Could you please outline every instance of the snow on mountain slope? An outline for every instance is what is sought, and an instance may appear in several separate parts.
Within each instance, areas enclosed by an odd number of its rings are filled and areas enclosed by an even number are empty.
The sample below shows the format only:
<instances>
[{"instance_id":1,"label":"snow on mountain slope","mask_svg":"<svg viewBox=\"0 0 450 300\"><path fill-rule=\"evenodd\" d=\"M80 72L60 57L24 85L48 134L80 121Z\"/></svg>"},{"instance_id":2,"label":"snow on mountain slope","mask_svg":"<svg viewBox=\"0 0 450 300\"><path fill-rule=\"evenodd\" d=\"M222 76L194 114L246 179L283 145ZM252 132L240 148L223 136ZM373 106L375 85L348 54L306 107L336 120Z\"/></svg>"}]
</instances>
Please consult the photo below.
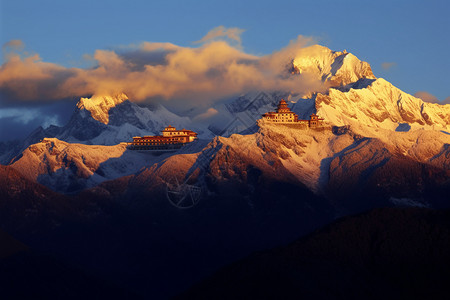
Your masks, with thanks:
<instances>
[{"instance_id":1,"label":"snow on mountain slope","mask_svg":"<svg viewBox=\"0 0 450 300\"><path fill-rule=\"evenodd\" d=\"M106 146L75 144L68 143L54 138L46 138L42 142L29 146L16 161L9 165L18 171L26 178L35 182L39 182L56 191L68 192L78 190L96 185L100 182L135 173L146 164L152 160L147 156L139 153L126 150L126 145L122 144L111 146Z\"/></svg>"},{"instance_id":2,"label":"snow on mountain slope","mask_svg":"<svg viewBox=\"0 0 450 300\"><path fill-rule=\"evenodd\" d=\"M300 100L303 100L300 95L287 92L278 91L268 92L261 91L259 92L252 92L244 94L225 103L218 105L215 107L219 112L222 118L228 120L225 122L217 123L213 120L208 129L217 135L229 137L231 135L236 133L245 134L250 134L255 132L259 129L256 124L263 114L269 111L274 111L282 98L295 103ZM311 111L314 107L313 103L309 103L310 109L307 111Z\"/></svg>"},{"instance_id":3,"label":"snow on mountain slope","mask_svg":"<svg viewBox=\"0 0 450 300\"><path fill-rule=\"evenodd\" d=\"M419 161L411 157L399 155L389 146L376 139L363 139L353 147L344 151L331 159L329 166L329 179L326 188L326 195L335 201L338 214L343 215L357 211L363 211L375 206L396 205L442 208L450 205L448 196L450 191L450 185L448 180L450 173L448 166L449 158L445 159L447 167L443 164L437 164L429 160ZM435 148L430 151L435 151L440 148Z\"/></svg>"},{"instance_id":4,"label":"snow on mountain slope","mask_svg":"<svg viewBox=\"0 0 450 300\"><path fill-rule=\"evenodd\" d=\"M189 181L193 184L204 181L222 185L227 183L247 185L254 184L254 174L262 174L265 180L307 188L317 194L333 198L340 194L345 199L354 194L361 188L372 189L390 197L406 197L415 192L420 194L430 185L445 184L445 177L450 175L450 135L436 130L411 130L407 132L398 132L381 128L376 129L378 136L366 137L352 130L352 126L334 127L326 127L321 130L295 128L295 126L276 125L259 121L260 128L257 133L246 135L233 134L229 138L218 136L213 141L201 140L185 147L178 152L159 156L131 151L126 151L125 145L103 146L72 144L54 139L46 139L42 142L29 147L11 166L29 179L41 183L54 190L64 192L72 192L95 186L107 180L122 180L124 177L133 189L138 187L151 191L168 183L182 182L192 174ZM411 186L414 180L420 181L423 186ZM413 170L413 175L404 177L407 170Z\"/></svg>"},{"instance_id":5,"label":"snow on mountain slope","mask_svg":"<svg viewBox=\"0 0 450 300\"><path fill-rule=\"evenodd\" d=\"M189 172L195 172L199 177L207 168L209 176L220 182L232 181L241 182L246 182L250 167L260 170L265 177L274 181L304 185L314 191L319 192L321 183L320 178L322 170L321 165L324 158L331 157L337 152L354 143L354 138L350 134L335 135L329 130L325 131L305 130L260 123L261 127L257 133L247 135L233 134L229 138L218 136L199 152L187 157L179 155L172 155L157 165L148 168L137 176L146 176L152 178L145 180L149 182L157 178L171 181L175 175L181 182ZM199 171L199 166L207 167Z\"/></svg>"},{"instance_id":6,"label":"snow on mountain slope","mask_svg":"<svg viewBox=\"0 0 450 300\"><path fill-rule=\"evenodd\" d=\"M368 127L402 131L411 128L412 130L422 128L441 130L450 130L450 105L442 105L431 103L427 103L406 93L395 87L384 79L378 78L365 88L354 89L352 88L348 91L341 91L337 89L330 89L328 94L318 94L315 100L315 104L318 115L331 124L339 126L350 125L356 128ZM408 124L402 127L401 124Z\"/></svg>"},{"instance_id":7,"label":"snow on mountain slope","mask_svg":"<svg viewBox=\"0 0 450 300\"><path fill-rule=\"evenodd\" d=\"M285 93L277 92L279 93L257 92L249 93L242 95L230 102L225 104L226 109L230 114L234 114L242 112L246 112L250 110L258 109L262 109L266 110L269 109L273 109L278 103L281 98L289 96L289 93Z\"/></svg>"},{"instance_id":8,"label":"snow on mountain slope","mask_svg":"<svg viewBox=\"0 0 450 300\"><path fill-rule=\"evenodd\" d=\"M111 146L88 145L64 142L55 138L45 138L40 142L29 146L10 166L21 173L24 177L34 182L38 182L56 191L67 193L76 191L95 186L102 182L137 173L145 167L158 166L158 164L174 154L170 153L158 154L127 150L124 143ZM210 140L198 140L177 151L175 157L182 159L175 164L179 166L185 164L183 155L191 155L200 152ZM170 172L165 175L170 177Z\"/></svg>"},{"instance_id":9,"label":"snow on mountain slope","mask_svg":"<svg viewBox=\"0 0 450 300\"><path fill-rule=\"evenodd\" d=\"M333 128L329 127L322 130L307 130L281 125L259 122L260 129L256 134L244 135L234 134L229 137L216 137L201 153L193 154L188 158L178 155L174 155L155 165L148 168L138 175L147 178L139 180L147 182L171 180L170 176L176 176L180 182L199 165L207 166L207 169L197 170L197 176L206 171L203 175L208 176L221 183L232 181L246 183L251 170L259 170L265 177L273 181L305 186L316 193L328 195L329 183L333 183L333 193L339 193L335 190L337 182L345 182L348 175L348 181L362 184L371 179L371 171L380 169L387 173L396 171L401 179L401 173L406 171L403 167L426 168L433 174L449 172L450 158L449 151L450 135L432 130L416 130L409 132L398 132L380 129L380 135L386 135L385 139L371 138L364 137L352 131L349 127ZM390 160L389 164L383 169L385 162Z\"/></svg>"},{"instance_id":10,"label":"snow on mountain slope","mask_svg":"<svg viewBox=\"0 0 450 300\"><path fill-rule=\"evenodd\" d=\"M370 66L367 62L361 61L354 55L345 51L341 52L331 50L326 47L318 45L314 45L306 48L301 49L292 62L293 70L291 72L301 74L307 73L324 82L328 82L332 86L344 86L363 78L375 79Z\"/></svg>"},{"instance_id":11,"label":"snow on mountain slope","mask_svg":"<svg viewBox=\"0 0 450 300\"><path fill-rule=\"evenodd\" d=\"M210 166L213 177L225 180L235 179L245 181L246 169L250 165L262 171L266 177L276 181L296 184L300 183L306 186L312 191L319 192L320 187L321 163L322 159L333 155L333 150L348 146L353 143L353 139L348 135L335 136L329 131L319 132L311 130L303 130L260 122L261 129L253 135L233 135L229 138L219 138L218 142L222 144Z\"/></svg>"}]
</instances>

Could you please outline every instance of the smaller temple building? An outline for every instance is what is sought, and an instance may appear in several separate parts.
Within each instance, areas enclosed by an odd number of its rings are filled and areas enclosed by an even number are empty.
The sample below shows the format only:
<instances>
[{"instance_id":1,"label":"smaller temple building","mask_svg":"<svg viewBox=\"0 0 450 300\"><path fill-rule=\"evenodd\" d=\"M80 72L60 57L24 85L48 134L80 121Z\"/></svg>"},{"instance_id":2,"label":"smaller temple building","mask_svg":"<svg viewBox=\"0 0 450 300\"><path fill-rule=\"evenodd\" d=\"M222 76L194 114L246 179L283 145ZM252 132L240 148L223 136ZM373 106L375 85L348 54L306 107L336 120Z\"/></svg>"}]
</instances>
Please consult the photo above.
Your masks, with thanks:
<instances>
[{"instance_id":1,"label":"smaller temple building","mask_svg":"<svg viewBox=\"0 0 450 300\"><path fill-rule=\"evenodd\" d=\"M323 118L319 118L319 116L314 113L310 115L310 120L306 120L304 121L308 121L308 126L311 127L318 127L323 125Z\"/></svg>"},{"instance_id":2,"label":"smaller temple building","mask_svg":"<svg viewBox=\"0 0 450 300\"><path fill-rule=\"evenodd\" d=\"M298 119L298 115L291 111L287 104L285 100L282 99L278 104L276 112L270 112L263 114L262 119L266 121L271 123L292 124L302 124L307 126L311 128L318 127L322 127L324 119L320 117L314 113L310 115L310 120L304 120Z\"/></svg>"},{"instance_id":3,"label":"smaller temple building","mask_svg":"<svg viewBox=\"0 0 450 300\"><path fill-rule=\"evenodd\" d=\"M162 131L162 135L157 136L153 136L133 137L133 142L129 146L129 150L148 150L171 151L179 149L186 144L192 142L197 139L197 133L190 130L184 129L178 130L170 125Z\"/></svg>"}]
</instances>

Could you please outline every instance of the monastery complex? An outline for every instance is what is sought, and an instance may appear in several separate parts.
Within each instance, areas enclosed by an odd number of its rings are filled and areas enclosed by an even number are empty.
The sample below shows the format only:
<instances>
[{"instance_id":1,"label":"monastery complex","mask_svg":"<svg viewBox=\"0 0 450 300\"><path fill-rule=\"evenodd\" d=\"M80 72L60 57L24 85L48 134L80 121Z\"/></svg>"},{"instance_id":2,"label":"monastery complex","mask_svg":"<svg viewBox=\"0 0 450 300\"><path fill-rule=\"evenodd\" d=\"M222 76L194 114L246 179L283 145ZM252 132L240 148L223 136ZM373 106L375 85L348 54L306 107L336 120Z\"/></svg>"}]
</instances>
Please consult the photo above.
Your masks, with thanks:
<instances>
[{"instance_id":1,"label":"monastery complex","mask_svg":"<svg viewBox=\"0 0 450 300\"><path fill-rule=\"evenodd\" d=\"M319 118L315 113L311 114L309 120L299 120L298 115L291 111L287 105L286 101L282 99L278 104L276 112L270 112L263 114L262 119L266 121L271 123L290 124L302 124L307 126L311 128L320 127L323 125L323 118Z\"/></svg>"},{"instance_id":2,"label":"monastery complex","mask_svg":"<svg viewBox=\"0 0 450 300\"><path fill-rule=\"evenodd\" d=\"M131 150L152 150L171 151L176 150L180 148L184 145L193 141L197 139L197 133L186 129L178 130L170 125L162 131L162 135L158 136L133 137L133 141L128 148Z\"/></svg>"},{"instance_id":3,"label":"monastery complex","mask_svg":"<svg viewBox=\"0 0 450 300\"><path fill-rule=\"evenodd\" d=\"M131 150L169 151L174 151L179 149L185 145L196 140L197 138L197 133L186 129L177 130L176 128L169 125L162 131L162 135L154 136L133 137L133 142L129 144L128 148ZM291 111L286 102L283 98L279 103L275 112L271 112L265 113L262 117L262 119L268 122L282 125L283 124L301 125L305 127L314 128L321 128L323 124L322 123L324 119L320 118L314 113L311 115L309 120L299 120L298 115Z\"/></svg>"}]
</instances>

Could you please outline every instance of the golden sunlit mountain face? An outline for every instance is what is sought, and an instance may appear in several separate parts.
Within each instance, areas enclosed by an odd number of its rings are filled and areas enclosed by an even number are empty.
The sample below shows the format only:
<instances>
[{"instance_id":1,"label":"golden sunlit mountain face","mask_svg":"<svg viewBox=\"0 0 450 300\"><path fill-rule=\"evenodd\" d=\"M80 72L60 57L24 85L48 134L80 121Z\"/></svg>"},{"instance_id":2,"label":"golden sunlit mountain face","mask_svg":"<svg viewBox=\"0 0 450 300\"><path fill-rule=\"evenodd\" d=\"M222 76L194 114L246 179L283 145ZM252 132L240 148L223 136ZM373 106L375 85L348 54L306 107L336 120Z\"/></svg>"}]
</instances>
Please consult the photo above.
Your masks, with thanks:
<instances>
[{"instance_id":1,"label":"golden sunlit mountain face","mask_svg":"<svg viewBox=\"0 0 450 300\"><path fill-rule=\"evenodd\" d=\"M2 1L0 11L2 55L0 66L0 297L5 299L118 298L148 299L259 298L374 298L417 296L432 299L448 294L448 217L450 186L450 109L446 69L448 3L378 1L373 3L302 2L206 1L151 1L39 2L27 1Z\"/></svg>"}]
</instances>

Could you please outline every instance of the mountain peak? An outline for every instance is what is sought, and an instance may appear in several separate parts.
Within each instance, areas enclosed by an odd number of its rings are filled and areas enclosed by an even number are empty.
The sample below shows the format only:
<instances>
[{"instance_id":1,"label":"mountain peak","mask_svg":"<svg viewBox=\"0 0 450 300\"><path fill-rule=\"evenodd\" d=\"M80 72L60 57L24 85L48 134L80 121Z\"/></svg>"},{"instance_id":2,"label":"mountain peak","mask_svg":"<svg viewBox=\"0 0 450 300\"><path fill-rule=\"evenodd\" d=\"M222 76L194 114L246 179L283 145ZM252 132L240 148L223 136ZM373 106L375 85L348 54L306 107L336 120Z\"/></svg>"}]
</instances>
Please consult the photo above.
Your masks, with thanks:
<instances>
[{"instance_id":1,"label":"mountain peak","mask_svg":"<svg viewBox=\"0 0 450 300\"><path fill-rule=\"evenodd\" d=\"M333 51L326 47L318 45L314 45L300 50L292 62L292 66L294 73L301 74L306 73L321 81L330 83L333 86L344 86L363 78L375 79L369 63L360 60L354 55L345 51Z\"/></svg>"},{"instance_id":2,"label":"mountain peak","mask_svg":"<svg viewBox=\"0 0 450 300\"><path fill-rule=\"evenodd\" d=\"M90 98L81 98L76 107L80 110L86 109L84 110L90 111L92 118L102 123L107 124L109 123L109 113L108 113L110 109L129 99L124 93L120 93L113 96L105 95L94 95Z\"/></svg>"}]
</instances>

